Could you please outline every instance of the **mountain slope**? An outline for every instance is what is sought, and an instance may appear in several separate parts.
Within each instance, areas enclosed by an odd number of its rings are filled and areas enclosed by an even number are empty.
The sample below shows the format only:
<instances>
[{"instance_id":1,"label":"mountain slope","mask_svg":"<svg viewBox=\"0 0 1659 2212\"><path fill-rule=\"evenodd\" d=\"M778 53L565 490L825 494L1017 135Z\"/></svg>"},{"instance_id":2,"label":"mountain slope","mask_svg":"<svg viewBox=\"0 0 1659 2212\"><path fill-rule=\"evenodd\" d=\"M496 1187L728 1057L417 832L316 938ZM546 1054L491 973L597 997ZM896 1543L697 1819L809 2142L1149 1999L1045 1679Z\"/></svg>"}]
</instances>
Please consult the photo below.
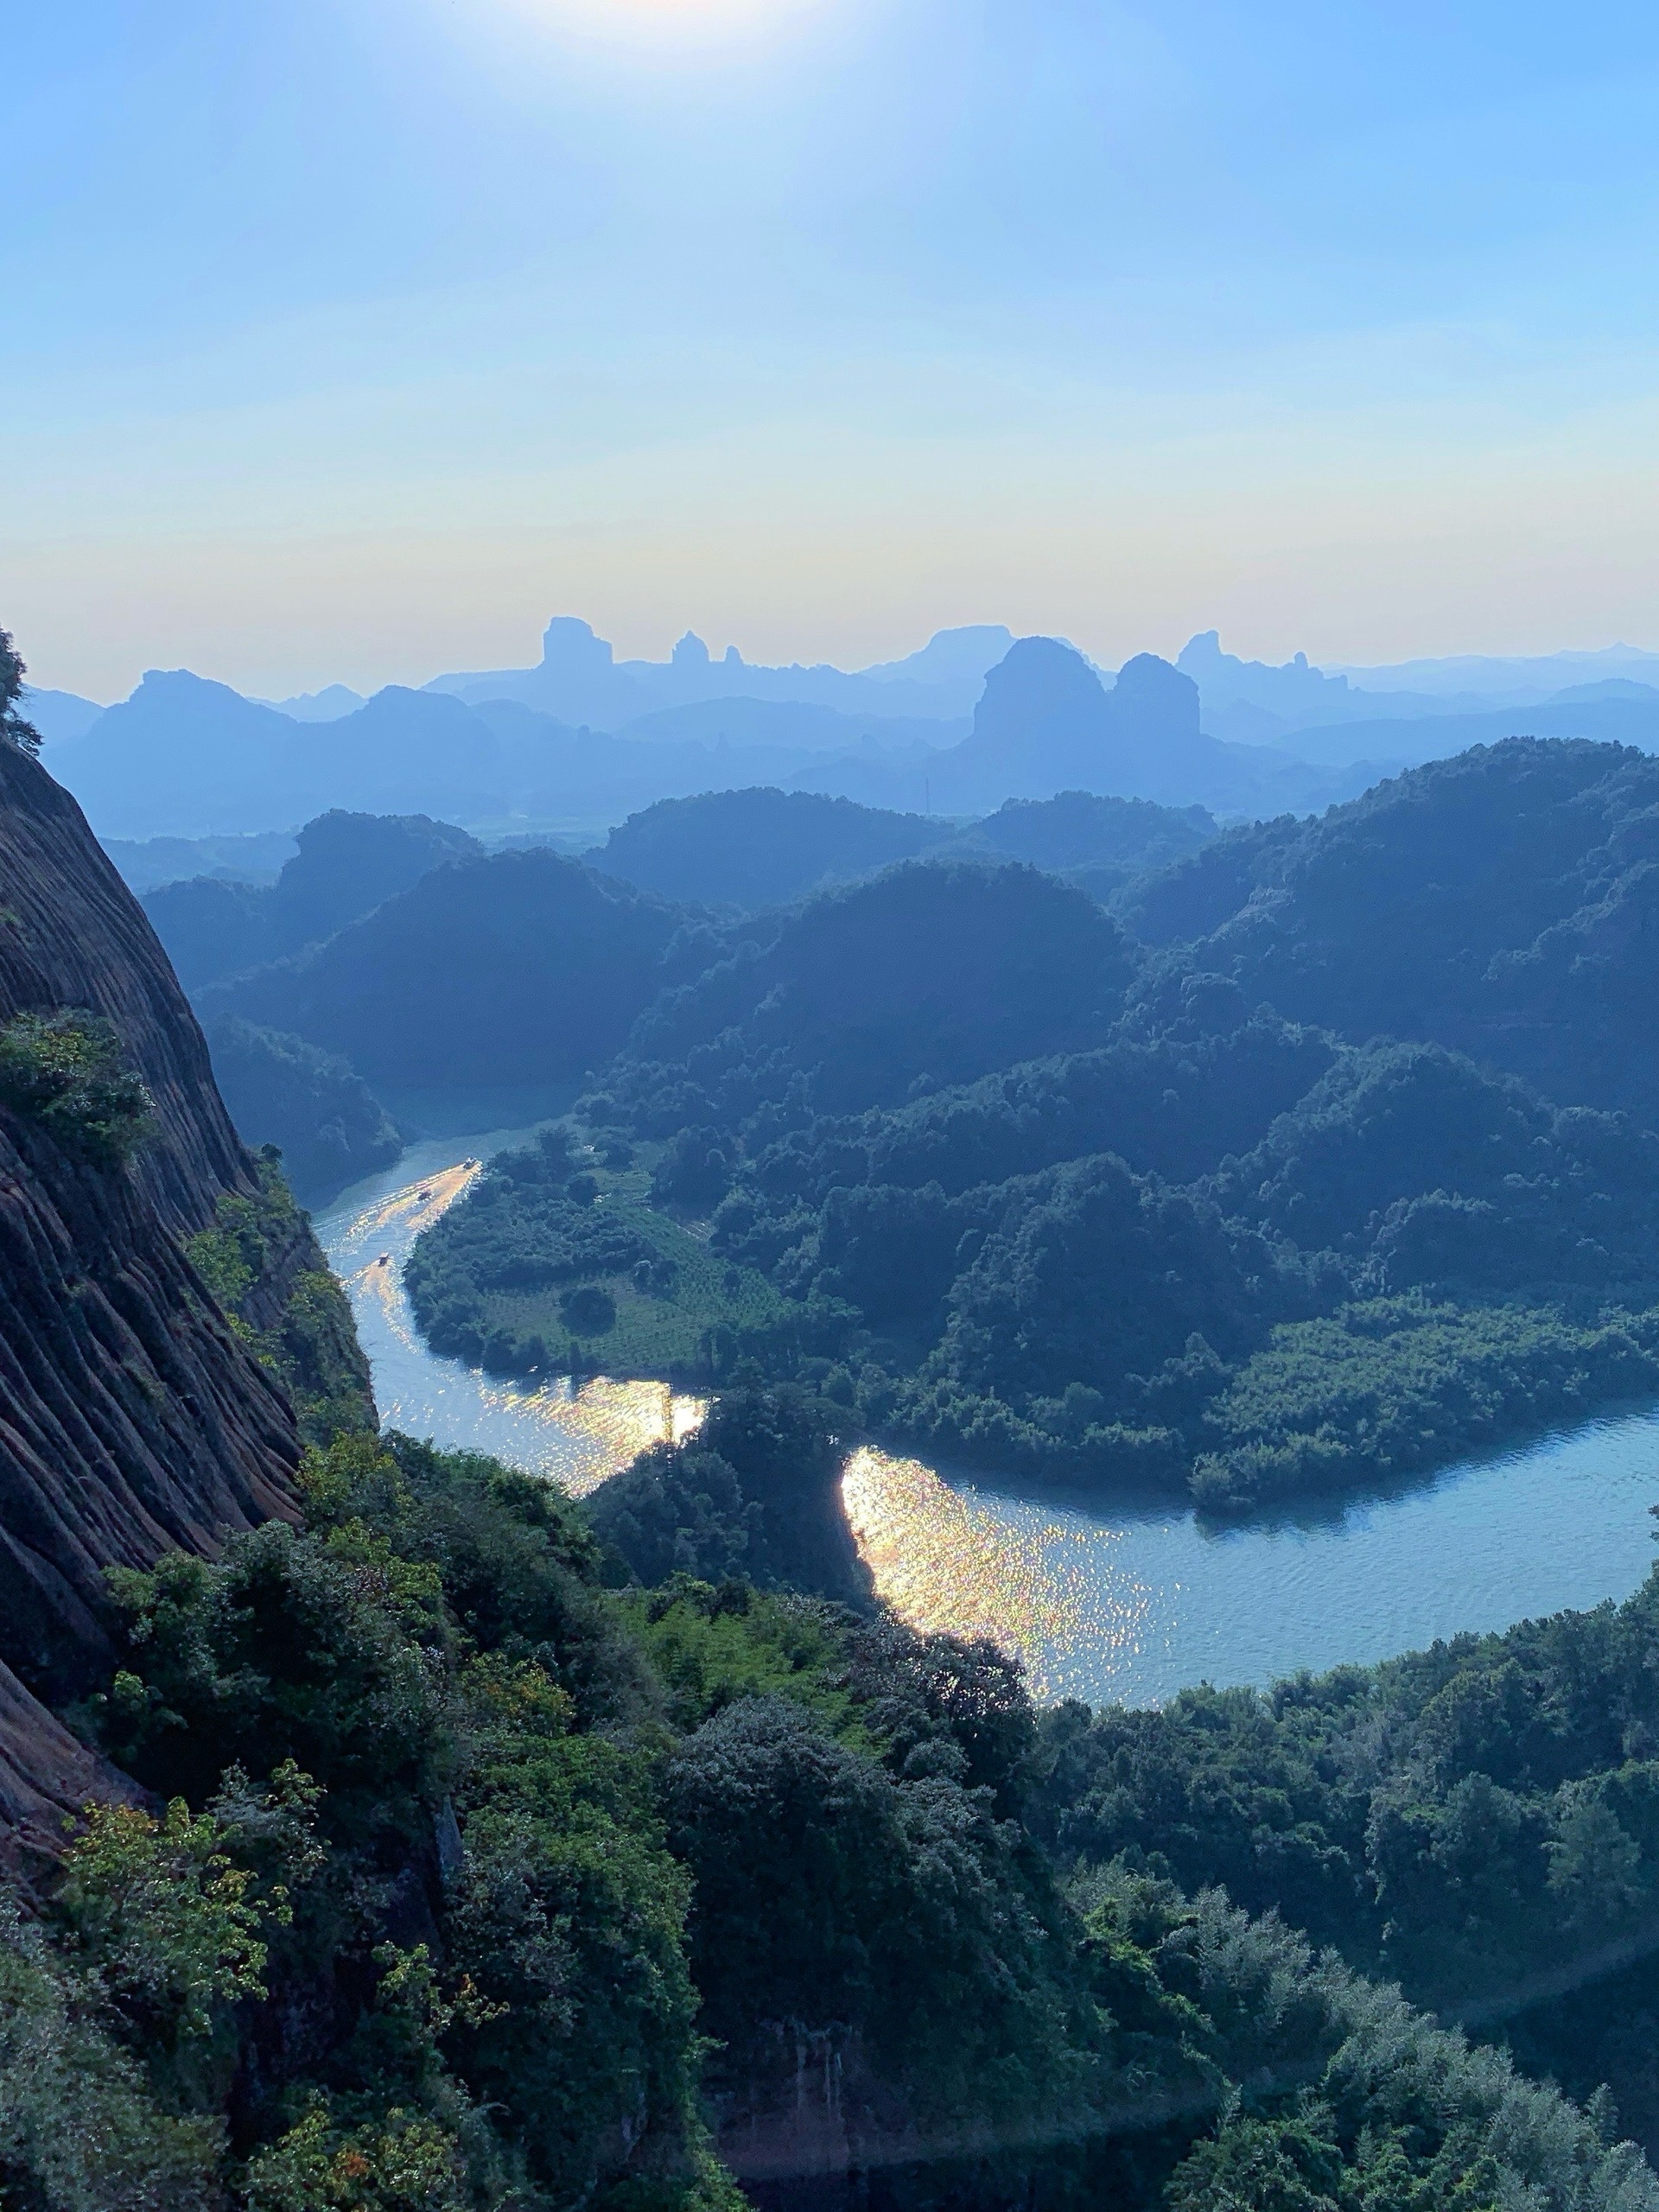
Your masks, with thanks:
<instances>
[{"instance_id":1,"label":"mountain slope","mask_svg":"<svg viewBox=\"0 0 1659 2212\"><path fill-rule=\"evenodd\" d=\"M204 874L168 882L143 894L143 904L182 982L191 989L297 951L308 944L322 941L445 861L481 855L482 848L464 831L425 816L374 816L335 809L307 823L298 834L298 852L283 865L275 885L259 886Z\"/></svg>"},{"instance_id":2,"label":"mountain slope","mask_svg":"<svg viewBox=\"0 0 1659 2212\"><path fill-rule=\"evenodd\" d=\"M303 1217L271 1202L217 1096L202 1038L152 932L73 801L35 762L0 747L0 1657L21 1688L0 1676L0 1812L24 1834L52 1834L54 1791L84 1781L55 1722L23 1696L59 1697L88 1683L107 1656L105 1567L147 1565L172 1547L211 1554L226 1531L294 1514L300 1434L293 1402L246 1338L292 1325L294 1304L325 1265ZM55 1094L41 1063L79 1038L94 1057L105 1046L140 1077L150 1103L149 1128L124 1159L71 1092ZM238 1307L239 1333L207 1288L200 1268L219 1255L232 1222L244 1230L250 1255L225 1291ZM357 1355L356 1379L366 1402L366 1371Z\"/></svg>"},{"instance_id":3,"label":"mountain slope","mask_svg":"<svg viewBox=\"0 0 1659 2212\"><path fill-rule=\"evenodd\" d=\"M1581 687L1582 696L1564 693L1540 703L1396 717L1378 715L1376 698L1370 718L1300 727L1270 741L1296 760L1336 766L1360 759L1404 767L1448 757L1478 745L1492 746L1515 735L1582 739L1631 745L1649 753L1659 749L1659 695L1639 686L1620 696L1613 679L1608 684Z\"/></svg>"},{"instance_id":4,"label":"mountain slope","mask_svg":"<svg viewBox=\"0 0 1659 2212\"><path fill-rule=\"evenodd\" d=\"M752 909L792 901L834 882L852 880L902 859L976 856L1020 861L1068 876L1098 897L1116 889L1135 870L1157 868L1196 849L1216 833L1215 822L1201 809L1177 810L1071 790L1044 800L1010 800L994 814L964 828L948 817L901 813L804 791L783 791L769 786L708 793L660 803L632 816L586 857L591 866L669 898Z\"/></svg>"},{"instance_id":5,"label":"mountain slope","mask_svg":"<svg viewBox=\"0 0 1659 2212\"><path fill-rule=\"evenodd\" d=\"M587 856L594 868L671 899L755 907L789 901L825 881L849 878L914 855L940 842L949 828L933 820L859 806L851 801L762 787L660 802L613 830L605 845Z\"/></svg>"},{"instance_id":6,"label":"mountain slope","mask_svg":"<svg viewBox=\"0 0 1659 2212\"><path fill-rule=\"evenodd\" d=\"M617 1050L635 1015L659 988L658 963L680 918L672 908L541 849L442 867L309 953L200 995L205 1016L228 1013L345 1055L369 1082L424 1086L556 1084L576 1077Z\"/></svg>"},{"instance_id":7,"label":"mountain slope","mask_svg":"<svg viewBox=\"0 0 1659 2212\"><path fill-rule=\"evenodd\" d=\"M297 1199L309 1207L321 1206L352 1182L395 1163L404 1148L400 1132L360 1077L341 1058L324 1052L298 1037L254 1027L226 1015L208 1028L215 1078L238 1129L251 1146L276 1145L282 1154L283 1171Z\"/></svg>"},{"instance_id":8,"label":"mountain slope","mask_svg":"<svg viewBox=\"0 0 1659 2212\"><path fill-rule=\"evenodd\" d=\"M382 812L485 813L505 804L505 775L499 743L489 726L454 699L390 686L353 713L328 724L304 723L185 671L149 671L130 698L107 710L84 733L50 747L51 769L77 796L102 836L126 839L270 830L340 806Z\"/></svg>"},{"instance_id":9,"label":"mountain slope","mask_svg":"<svg viewBox=\"0 0 1659 2212\"><path fill-rule=\"evenodd\" d=\"M826 892L774 924L771 942L742 941L690 983L664 994L637 1021L626 1052L604 1077L608 1089L661 1135L681 1116L725 1127L766 1100L810 1101L819 1113L849 1112L973 1077L1014 1061L1096 1042L1120 1010L1134 963L1118 926L1086 895L1026 866L906 861L862 883Z\"/></svg>"},{"instance_id":10,"label":"mountain slope","mask_svg":"<svg viewBox=\"0 0 1659 2212\"><path fill-rule=\"evenodd\" d=\"M1249 1002L1266 998L1288 1018L1319 1023L1356 1040L1381 1034L1427 1039L1525 1077L1560 1103L1625 1108L1659 1126L1659 1047L1649 1017L1659 957L1659 761L1630 748L1575 740L1512 739L1413 770L1317 820L1274 822L1235 830L1147 882L1125 918L1152 944L1182 945L1193 969L1235 977Z\"/></svg>"}]
</instances>

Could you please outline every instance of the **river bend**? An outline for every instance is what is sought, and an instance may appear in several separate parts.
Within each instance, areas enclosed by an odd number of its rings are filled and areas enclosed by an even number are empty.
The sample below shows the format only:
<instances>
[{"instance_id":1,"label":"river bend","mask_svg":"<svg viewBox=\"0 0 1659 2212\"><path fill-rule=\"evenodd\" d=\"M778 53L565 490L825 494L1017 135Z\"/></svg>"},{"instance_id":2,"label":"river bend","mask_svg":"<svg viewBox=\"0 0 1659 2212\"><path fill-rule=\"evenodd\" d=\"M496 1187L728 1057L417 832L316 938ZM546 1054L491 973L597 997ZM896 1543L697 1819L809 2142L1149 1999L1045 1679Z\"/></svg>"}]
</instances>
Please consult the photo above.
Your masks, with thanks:
<instances>
[{"instance_id":1,"label":"river bend","mask_svg":"<svg viewBox=\"0 0 1659 2212\"><path fill-rule=\"evenodd\" d=\"M1140 1510L1073 1507L1026 1497L982 1475L967 1481L869 1447L854 1455L844 1484L849 1520L882 1595L916 1626L988 1633L1022 1656L1037 1695L1155 1705L1186 1682L1263 1684L1299 1669L1373 1661L1466 1629L1497 1630L1522 1617L1627 1596L1646 1575L1652 1552L1649 1505L1659 1503L1659 1413L1649 1408L1612 1415L1511 1452L1461 1464L1395 1492L1216 1529L1166 1502ZM488 1377L429 1351L416 1333L402 1284L402 1265L416 1235L469 1186L480 1160L530 1133L505 1130L415 1145L395 1168L357 1186L317 1217L318 1235L350 1295L385 1423L447 1446L485 1450L582 1495L654 1440L687 1433L700 1416L699 1402L655 1382L563 1381L533 1389Z\"/></svg>"}]
</instances>

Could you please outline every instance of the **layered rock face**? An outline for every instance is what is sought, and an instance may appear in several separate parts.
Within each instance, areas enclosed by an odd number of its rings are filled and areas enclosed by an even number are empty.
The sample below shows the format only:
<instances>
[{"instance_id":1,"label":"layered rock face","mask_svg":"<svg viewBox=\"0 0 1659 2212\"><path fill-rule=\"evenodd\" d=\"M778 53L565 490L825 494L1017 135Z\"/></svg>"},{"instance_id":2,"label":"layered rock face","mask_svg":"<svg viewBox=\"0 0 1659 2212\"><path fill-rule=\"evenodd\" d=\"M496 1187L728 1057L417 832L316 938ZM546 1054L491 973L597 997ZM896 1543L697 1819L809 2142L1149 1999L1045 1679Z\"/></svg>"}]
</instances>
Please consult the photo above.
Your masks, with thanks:
<instances>
[{"instance_id":1,"label":"layered rock face","mask_svg":"<svg viewBox=\"0 0 1659 2212\"><path fill-rule=\"evenodd\" d=\"M295 1414L283 1390L212 1300L186 1254L187 1240L213 1224L222 1197L257 1197L257 1175L216 1092L203 1039L153 931L69 797L34 760L0 744L0 1027L19 1014L83 1007L107 1019L155 1102L155 1132L124 1166L99 1166L70 1153L28 1111L0 1108L0 1834L43 1840L58 1827L58 1808L85 1796L92 1764L36 1700L60 1701L88 1687L106 1659L105 1567L148 1565L170 1548L211 1554L228 1531L297 1513L293 1478L301 1452ZM240 1306L253 1328L277 1326L296 1281L325 1264L302 1216L297 1216Z\"/></svg>"}]
</instances>

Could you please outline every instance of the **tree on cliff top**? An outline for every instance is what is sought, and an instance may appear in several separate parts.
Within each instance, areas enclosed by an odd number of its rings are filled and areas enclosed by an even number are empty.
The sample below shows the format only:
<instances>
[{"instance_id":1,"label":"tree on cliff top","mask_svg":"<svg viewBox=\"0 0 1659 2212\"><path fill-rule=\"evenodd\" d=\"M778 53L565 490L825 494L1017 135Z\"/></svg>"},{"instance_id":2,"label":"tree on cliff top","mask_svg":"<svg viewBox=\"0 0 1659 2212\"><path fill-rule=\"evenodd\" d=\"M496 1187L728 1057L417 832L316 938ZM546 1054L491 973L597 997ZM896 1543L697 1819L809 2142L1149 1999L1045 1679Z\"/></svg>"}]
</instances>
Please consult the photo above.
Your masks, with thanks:
<instances>
[{"instance_id":1,"label":"tree on cliff top","mask_svg":"<svg viewBox=\"0 0 1659 2212\"><path fill-rule=\"evenodd\" d=\"M11 634L0 627L0 735L31 755L37 754L41 742L41 734L20 711L19 705L26 665L16 650Z\"/></svg>"}]
</instances>

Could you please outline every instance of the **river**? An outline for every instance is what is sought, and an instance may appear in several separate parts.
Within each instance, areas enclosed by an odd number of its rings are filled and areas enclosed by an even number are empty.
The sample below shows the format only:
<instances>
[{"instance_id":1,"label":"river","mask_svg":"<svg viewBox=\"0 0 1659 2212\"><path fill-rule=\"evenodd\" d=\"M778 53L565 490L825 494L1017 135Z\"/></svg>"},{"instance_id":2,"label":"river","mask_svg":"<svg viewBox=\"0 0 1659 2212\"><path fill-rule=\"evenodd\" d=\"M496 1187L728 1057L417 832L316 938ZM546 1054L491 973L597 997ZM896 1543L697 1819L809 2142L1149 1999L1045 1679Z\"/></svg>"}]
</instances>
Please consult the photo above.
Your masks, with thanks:
<instances>
[{"instance_id":1,"label":"river","mask_svg":"<svg viewBox=\"0 0 1659 2212\"><path fill-rule=\"evenodd\" d=\"M988 1633L1022 1656L1037 1696L1155 1705L1187 1682L1264 1684L1297 1669L1373 1661L1464 1630L1497 1629L1519 1618L1627 1596L1646 1575L1652 1552L1649 1505L1659 1503L1659 1410L1615 1414L1516 1451L1464 1463L1393 1493L1219 1528L1165 1503L1141 1509L1074 1508L1021 1496L982 1475L964 1480L869 1447L855 1453L844 1483L848 1516L882 1596L916 1626ZM483 1449L583 1494L652 1442L695 1427L699 1403L656 1382L601 1381L523 1389L432 1355L418 1338L401 1284L402 1264L416 1235L468 1187L481 1160L530 1134L503 1130L413 1146L396 1168L357 1186L317 1216L317 1231L351 1298L385 1423L447 1446Z\"/></svg>"}]
</instances>

